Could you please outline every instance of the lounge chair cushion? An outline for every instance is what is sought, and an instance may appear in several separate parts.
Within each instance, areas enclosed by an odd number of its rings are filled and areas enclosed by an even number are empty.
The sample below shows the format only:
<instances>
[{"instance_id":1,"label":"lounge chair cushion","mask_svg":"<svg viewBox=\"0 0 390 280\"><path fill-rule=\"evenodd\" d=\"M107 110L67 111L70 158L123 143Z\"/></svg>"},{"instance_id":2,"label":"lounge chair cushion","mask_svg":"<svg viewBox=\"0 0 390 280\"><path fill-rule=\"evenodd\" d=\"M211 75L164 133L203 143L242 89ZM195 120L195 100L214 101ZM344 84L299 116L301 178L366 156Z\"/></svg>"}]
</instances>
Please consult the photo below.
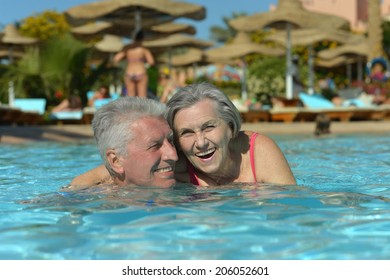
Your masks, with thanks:
<instances>
[{"instance_id":1,"label":"lounge chair cushion","mask_svg":"<svg viewBox=\"0 0 390 280\"><path fill-rule=\"evenodd\" d=\"M83 112L81 111L63 111L59 112L53 112L50 114L50 118L52 119L59 120L81 120L83 116Z\"/></svg>"},{"instance_id":2,"label":"lounge chair cushion","mask_svg":"<svg viewBox=\"0 0 390 280\"><path fill-rule=\"evenodd\" d=\"M335 108L335 106L332 102L321 96L317 94L310 95L305 93L299 93L299 97L303 103L305 107L313 109L326 109Z\"/></svg>"},{"instance_id":3,"label":"lounge chair cushion","mask_svg":"<svg viewBox=\"0 0 390 280\"><path fill-rule=\"evenodd\" d=\"M28 112L36 112L42 116L45 112L46 103L46 99L42 98L16 98L14 101L14 107L18 108L23 111Z\"/></svg>"}]
</instances>

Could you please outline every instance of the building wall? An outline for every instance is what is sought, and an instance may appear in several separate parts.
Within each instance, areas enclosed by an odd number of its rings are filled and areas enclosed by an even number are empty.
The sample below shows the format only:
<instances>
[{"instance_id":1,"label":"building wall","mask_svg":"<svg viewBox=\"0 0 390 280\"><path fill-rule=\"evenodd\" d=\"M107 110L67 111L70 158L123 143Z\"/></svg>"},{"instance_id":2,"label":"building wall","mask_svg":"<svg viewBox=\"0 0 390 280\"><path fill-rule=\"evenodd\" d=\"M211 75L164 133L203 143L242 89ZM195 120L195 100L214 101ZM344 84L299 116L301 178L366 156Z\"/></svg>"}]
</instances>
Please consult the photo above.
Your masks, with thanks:
<instances>
[{"instance_id":1,"label":"building wall","mask_svg":"<svg viewBox=\"0 0 390 280\"><path fill-rule=\"evenodd\" d=\"M368 0L300 0L305 8L315 12L326 13L339 16L349 20L350 24L351 30L358 31L362 32L367 30L368 10ZM390 15L390 0L381 0L382 4L381 9L383 16Z\"/></svg>"}]
</instances>

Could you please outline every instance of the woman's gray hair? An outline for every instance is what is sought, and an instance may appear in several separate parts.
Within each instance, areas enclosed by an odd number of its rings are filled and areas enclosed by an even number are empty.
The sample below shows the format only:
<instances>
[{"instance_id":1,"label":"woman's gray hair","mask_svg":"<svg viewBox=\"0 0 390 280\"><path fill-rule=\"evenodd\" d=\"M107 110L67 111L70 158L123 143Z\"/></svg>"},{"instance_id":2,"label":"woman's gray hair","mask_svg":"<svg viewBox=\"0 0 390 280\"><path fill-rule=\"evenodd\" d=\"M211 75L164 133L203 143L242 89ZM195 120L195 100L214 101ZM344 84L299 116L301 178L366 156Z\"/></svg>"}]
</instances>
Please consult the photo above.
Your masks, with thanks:
<instances>
[{"instance_id":1,"label":"woman's gray hair","mask_svg":"<svg viewBox=\"0 0 390 280\"><path fill-rule=\"evenodd\" d=\"M127 157L127 145L133 138L131 127L139 118L150 117L163 118L166 111L166 105L154 100L135 97L121 97L121 98L114 100L97 110L92 121L92 127L99 151L107 169L111 175L116 176L115 172L111 167L106 157L106 151L109 149L114 149L119 156Z\"/></svg>"},{"instance_id":2,"label":"woman's gray hair","mask_svg":"<svg viewBox=\"0 0 390 280\"><path fill-rule=\"evenodd\" d=\"M219 115L229 126L231 128L233 137L237 136L241 128L241 116L238 110L230 100L225 93L210 83L202 82L204 83L192 84L180 89L167 103L167 109L166 118L171 128L175 129L173 124L175 116L180 110L187 108L207 98L214 101L217 105L217 110Z\"/></svg>"}]
</instances>

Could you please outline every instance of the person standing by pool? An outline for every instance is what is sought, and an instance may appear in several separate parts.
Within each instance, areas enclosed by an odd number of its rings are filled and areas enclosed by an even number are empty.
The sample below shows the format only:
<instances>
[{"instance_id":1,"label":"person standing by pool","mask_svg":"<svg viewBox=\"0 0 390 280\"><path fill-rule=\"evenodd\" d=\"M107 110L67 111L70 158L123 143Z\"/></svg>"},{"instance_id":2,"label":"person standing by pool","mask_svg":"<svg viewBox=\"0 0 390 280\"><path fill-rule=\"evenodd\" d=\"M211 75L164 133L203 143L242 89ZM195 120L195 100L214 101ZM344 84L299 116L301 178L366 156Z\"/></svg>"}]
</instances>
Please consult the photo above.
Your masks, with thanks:
<instances>
[{"instance_id":1,"label":"person standing by pool","mask_svg":"<svg viewBox=\"0 0 390 280\"><path fill-rule=\"evenodd\" d=\"M126 186L131 185L169 187L175 184L174 171L175 163L178 159L175 147L173 143L173 133L163 116L167 107L158 101L133 97L124 97L113 101L102 107L95 113L92 123L95 139L105 166L105 175L103 179L98 168L90 171L88 175L81 175L72 181L69 189L75 189L79 186L85 185L84 181L93 178L89 185L112 184L119 186Z\"/></svg>"},{"instance_id":2,"label":"person standing by pool","mask_svg":"<svg viewBox=\"0 0 390 280\"><path fill-rule=\"evenodd\" d=\"M152 53L147 48L143 47L142 42L144 38L143 31L139 30L135 35L133 43L124 47L122 51L118 52L113 59L114 63L119 63L121 60L126 59L127 63L124 79L126 87L126 91L128 96L136 96L144 98L147 98L148 77L146 65L150 66L154 65L154 59Z\"/></svg>"},{"instance_id":3,"label":"person standing by pool","mask_svg":"<svg viewBox=\"0 0 390 280\"><path fill-rule=\"evenodd\" d=\"M183 156L176 165L175 174L177 181L205 186L227 184L235 182L254 182L295 185L296 182L287 161L279 148L274 141L267 137L253 132L245 131L240 131L241 125L240 113L222 91L207 83L186 86L173 96L168 103L167 121L174 130L177 148L181 151ZM101 166L76 177L72 182L88 185L108 177L108 172Z\"/></svg>"},{"instance_id":4,"label":"person standing by pool","mask_svg":"<svg viewBox=\"0 0 390 280\"><path fill-rule=\"evenodd\" d=\"M272 139L258 133L247 131L241 131L241 119L239 111L222 91L208 83L201 83L187 86L179 90L167 103L168 110L166 118L175 135L176 146L185 156L184 161L180 159L175 170L177 181L190 182L195 185L207 186L212 185L222 185L237 182L253 182L283 184L297 184L288 163L280 149Z\"/></svg>"}]
</instances>

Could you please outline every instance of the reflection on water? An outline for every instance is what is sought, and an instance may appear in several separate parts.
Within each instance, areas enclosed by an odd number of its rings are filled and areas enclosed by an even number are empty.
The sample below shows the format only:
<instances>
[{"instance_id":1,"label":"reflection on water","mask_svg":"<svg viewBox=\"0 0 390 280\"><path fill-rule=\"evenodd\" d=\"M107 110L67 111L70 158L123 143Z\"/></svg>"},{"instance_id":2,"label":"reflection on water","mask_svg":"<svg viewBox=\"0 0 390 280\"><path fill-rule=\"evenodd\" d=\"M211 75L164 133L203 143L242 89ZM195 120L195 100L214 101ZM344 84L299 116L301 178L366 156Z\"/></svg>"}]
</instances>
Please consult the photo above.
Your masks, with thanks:
<instances>
[{"instance_id":1,"label":"reflection on water","mask_svg":"<svg viewBox=\"0 0 390 280\"><path fill-rule=\"evenodd\" d=\"M196 188L190 185L178 185L173 189L143 188L127 188L109 189L105 187L69 192L60 191L60 187L66 185L74 176L99 164L100 160L94 144L83 143L78 145L41 143L17 146L0 147L0 161L6 163L1 165L0 184L0 259L390 259L390 249L388 233L390 229L390 148L388 143L389 135L376 135L368 137L356 135L315 139L307 137L283 137L275 138L285 153L297 178L299 186L283 186L259 184L238 184L208 188Z\"/></svg>"}]
</instances>

